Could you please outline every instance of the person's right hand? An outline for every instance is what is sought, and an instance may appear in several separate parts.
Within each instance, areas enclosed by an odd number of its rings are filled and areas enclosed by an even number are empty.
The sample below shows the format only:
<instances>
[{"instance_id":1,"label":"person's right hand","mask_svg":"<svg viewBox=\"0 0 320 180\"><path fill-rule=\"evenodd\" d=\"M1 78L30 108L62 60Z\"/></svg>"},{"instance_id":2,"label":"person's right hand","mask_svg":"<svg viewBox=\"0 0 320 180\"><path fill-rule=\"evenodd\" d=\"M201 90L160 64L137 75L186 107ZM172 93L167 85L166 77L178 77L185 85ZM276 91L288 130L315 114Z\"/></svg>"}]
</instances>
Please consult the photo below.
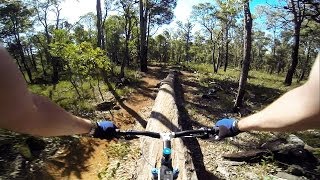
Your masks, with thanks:
<instances>
[{"instance_id":1,"label":"person's right hand","mask_svg":"<svg viewBox=\"0 0 320 180\"><path fill-rule=\"evenodd\" d=\"M115 137L116 133L116 131L117 127L110 121L108 121L104 120L104 121L97 122L96 125L97 125L93 133L93 137L96 138L105 139L109 139L109 140Z\"/></svg>"},{"instance_id":2,"label":"person's right hand","mask_svg":"<svg viewBox=\"0 0 320 180\"><path fill-rule=\"evenodd\" d=\"M215 127L219 129L219 133L216 137L216 140L220 140L226 138L226 137L230 137L235 136L240 133L240 131L237 126L237 121L235 119L229 118L225 118L220 120L215 124Z\"/></svg>"}]
</instances>

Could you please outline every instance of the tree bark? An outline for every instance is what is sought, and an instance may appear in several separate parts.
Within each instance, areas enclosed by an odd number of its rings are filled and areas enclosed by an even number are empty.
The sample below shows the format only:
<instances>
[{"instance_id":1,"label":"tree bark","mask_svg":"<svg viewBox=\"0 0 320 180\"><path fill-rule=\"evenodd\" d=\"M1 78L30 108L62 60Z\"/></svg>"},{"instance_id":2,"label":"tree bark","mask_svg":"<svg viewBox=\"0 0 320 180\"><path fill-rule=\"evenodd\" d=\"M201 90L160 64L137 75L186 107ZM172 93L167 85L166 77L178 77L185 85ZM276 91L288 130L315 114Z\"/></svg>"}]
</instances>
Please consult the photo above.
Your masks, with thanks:
<instances>
[{"instance_id":1,"label":"tree bark","mask_svg":"<svg viewBox=\"0 0 320 180\"><path fill-rule=\"evenodd\" d=\"M292 79L296 69L298 62L299 45L300 41L300 33L301 25L302 24L299 23L295 24L294 33L294 40L292 48L291 60L292 60L289 70L288 70L284 84L290 86L292 83Z\"/></svg>"},{"instance_id":2,"label":"tree bark","mask_svg":"<svg viewBox=\"0 0 320 180\"><path fill-rule=\"evenodd\" d=\"M294 19L293 18L294 26L294 40L292 48L291 60L292 60L290 67L288 70L285 80L284 84L290 86L292 83L292 79L296 69L296 67L298 63L299 43L300 43L300 33L302 22L304 21L305 11L305 7L304 3L301 7L300 1L296 1L292 0L290 1L291 7L291 11L293 15Z\"/></svg>"},{"instance_id":3,"label":"tree bark","mask_svg":"<svg viewBox=\"0 0 320 180\"><path fill-rule=\"evenodd\" d=\"M42 54L41 52L37 53L39 54L41 65L43 73L43 77L46 77L47 76L47 72L46 72L44 63L43 59Z\"/></svg>"},{"instance_id":4,"label":"tree bark","mask_svg":"<svg viewBox=\"0 0 320 180\"><path fill-rule=\"evenodd\" d=\"M246 1L244 5L244 47L243 52L244 50L242 69L239 82L239 86L237 95L234 107L234 110L236 110L243 105L243 100L245 92L245 88L247 81L248 74L250 65L251 52L252 40L252 18L251 13L249 7L249 1L247 0Z\"/></svg>"},{"instance_id":5,"label":"tree bark","mask_svg":"<svg viewBox=\"0 0 320 180\"><path fill-rule=\"evenodd\" d=\"M226 41L225 39L226 43L226 45L225 49L226 47L225 52L226 52L225 57L224 71L225 73L228 65L229 55L228 53L230 52L228 52L229 48L229 42L228 37L229 27L230 26L226 25L226 32L225 37Z\"/></svg>"},{"instance_id":6,"label":"tree bark","mask_svg":"<svg viewBox=\"0 0 320 180\"><path fill-rule=\"evenodd\" d=\"M101 49L105 50L104 47L103 34L102 27L103 29L102 24L102 18L101 5L101 1L99 0L97 0L96 3L97 20L97 30L98 32L97 37L98 35L97 40L97 47L101 48Z\"/></svg>"},{"instance_id":7,"label":"tree bark","mask_svg":"<svg viewBox=\"0 0 320 180\"><path fill-rule=\"evenodd\" d=\"M129 13L131 12L127 12L127 15L125 15L125 57L122 62L120 76L120 78L123 78L125 74L124 73L126 64L127 66L130 58L129 49L129 42L131 34L131 29L132 23L131 18Z\"/></svg>"},{"instance_id":8,"label":"tree bark","mask_svg":"<svg viewBox=\"0 0 320 180\"><path fill-rule=\"evenodd\" d=\"M147 45L146 41L147 29L147 23L148 19L147 18L148 13L147 0L141 0L139 1L140 13L140 52L140 68L142 72L146 72L148 71L147 64Z\"/></svg>"},{"instance_id":9,"label":"tree bark","mask_svg":"<svg viewBox=\"0 0 320 180\"><path fill-rule=\"evenodd\" d=\"M174 89L176 81L176 77L175 73L171 72L162 82L151 113L146 129L146 131L166 132L175 131L179 131L179 116L178 107L177 107L175 90ZM163 145L161 140L157 140L149 138L141 138L141 149L143 154L141 158L138 163L137 174L137 179L139 180L152 179L151 168L150 164L158 169L160 166L161 159L163 152ZM179 173L178 180L190 179L194 180L198 179L196 173L191 156L183 142L181 138L175 138L177 139L172 139L171 144L173 150L172 157L173 167L179 169ZM148 158L148 161L144 160Z\"/></svg>"},{"instance_id":10,"label":"tree bark","mask_svg":"<svg viewBox=\"0 0 320 180\"><path fill-rule=\"evenodd\" d=\"M32 50L32 46L31 45L28 47L26 47L26 50L31 62L33 66L33 69L37 72L38 71L35 58L34 57Z\"/></svg>"},{"instance_id":11,"label":"tree bark","mask_svg":"<svg viewBox=\"0 0 320 180\"><path fill-rule=\"evenodd\" d=\"M19 33L18 33L15 31L18 34L15 34L15 37L17 44L20 58L24 68L26 70L29 80L29 81L32 85L33 81L32 74L30 69L27 64L26 61L24 53L22 43L21 45L20 37Z\"/></svg>"},{"instance_id":12,"label":"tree bark","mask_svg":"<svg viewBox=\"0 0 320 180\"><path fill-rule=\"evenodd\" d=\"M306 60L302 68L302 72L299 79L298 78L298 82L302 81L304 78L307 68L310 58L310 52L311 46L309 43L307 50Z\"/></svg>"},{"instance_id":13,"label":"tree bark","mask_svg":"<svg viewBox=\"0 0 320 180\"><path fill-rule=\"evenodd\" d=\"M218 73L216 71L216 66L215 55L215 51L216 45L217 44L213 43L212 48L212 61L214 73Z\"/></svg>"}]
</instances>

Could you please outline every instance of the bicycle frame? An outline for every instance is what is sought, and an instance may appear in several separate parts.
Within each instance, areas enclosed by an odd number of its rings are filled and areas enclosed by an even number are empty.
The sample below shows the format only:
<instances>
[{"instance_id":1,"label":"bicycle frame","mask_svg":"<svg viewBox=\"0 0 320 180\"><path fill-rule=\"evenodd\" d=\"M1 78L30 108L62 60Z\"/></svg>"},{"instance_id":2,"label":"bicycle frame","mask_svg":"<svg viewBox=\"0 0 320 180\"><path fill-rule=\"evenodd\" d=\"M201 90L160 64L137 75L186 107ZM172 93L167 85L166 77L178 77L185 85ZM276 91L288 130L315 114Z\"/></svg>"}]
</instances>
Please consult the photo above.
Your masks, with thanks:
<instances>
[{"instance_id":1,"label":"bicycle frame","mask_svg":"<svg viewBox=\"0 0 320 180\"><path fill-rule=\"evenodd\" d=\"M160 133L160 138L162 139L163 143L163 155L161 161L161 166L159 171L157 168L153 168L152 171L153 179L164 180L172 180L177 178L179 173L179 170L177 169L173 169L172 163L171 152L171 141L174 137L174 134L172 133Z\"/></svg>"},{"instance_id":2,"label":"bicycle frame","mask_svg":"<svg viewBox=\"0 0 320 180\"><path fill-rule=\"evenodd\" d=\"M211 134L212 135L216 135L218 132L218 128L209 129L207 128L200 128L202 129L195 130L191 130L176 132L159 133L147 131L135 131L131 130L127 131L121 131L118 129L116 130L116 134L120 136L127 136L127 137L140 135L147 136L154 138L162 139L163 143L163 152L161 161L161 165L160 169L154 168L153 168L151 172L154 180L158 179L159 180L172 180L177 179L179 172L178 168L174 169L172 165L171 150L171 141L173 138L184 137L196 137L209 138Z\"/></svg>"}]
</instances>

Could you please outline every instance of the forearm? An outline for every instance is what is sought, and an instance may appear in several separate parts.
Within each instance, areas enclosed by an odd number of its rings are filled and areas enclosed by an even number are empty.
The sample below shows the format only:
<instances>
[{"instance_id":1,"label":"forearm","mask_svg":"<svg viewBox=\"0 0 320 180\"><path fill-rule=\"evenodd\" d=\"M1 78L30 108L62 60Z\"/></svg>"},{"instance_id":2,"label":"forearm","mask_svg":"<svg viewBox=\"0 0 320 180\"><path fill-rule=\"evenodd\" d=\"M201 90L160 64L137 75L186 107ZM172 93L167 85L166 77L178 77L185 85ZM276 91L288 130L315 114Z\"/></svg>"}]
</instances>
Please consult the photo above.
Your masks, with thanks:
<instances>
[{"instance_id":1,"label":"forearm","mask_svg":"<svg viewBox=\"0 0 320 180\"><path fill-rule=\"evenodd\" d=\"M27 85L12 58L4 48L0 46L0 82L1 86L0 91L0 128L4 128L13 131L35 135L44 136L55 136L88 133L92 126L89 120L84 119L73 115L51 102L46 98L32 94L27 90Z\"/></svg>"},{"instance_id":2,"label":"forearm","mask_svg":"<svg viewBox=\"0 0 320 180\"><path fill-rule=\"evenodd\" d=\"M263 110L257 113L243 119L239 121L238 126L241 131L249 131L253 130L264 131L295 131L309 129L313 129L320 128L320 109L319 104L320 98L319 91L309 89L308 85L304 85L293 90L288 92L281 97L273 103Z\"/></svg>"},{"instance_id":3,"label":"forearm","mask_svg":"<svg viewBox=\"0 0 320 180\"><path fill-rule=\"evenodd\" d=\"M33 103L33 108L29 111L24 113L11 120L15 121L7 124L6 128L17 132L30 134L40 136L53 136L70 135L88 133L92 127L91 121L73 115L69 113L46 98L41 96L31 94Z\"/></svg>"}]
</instances>

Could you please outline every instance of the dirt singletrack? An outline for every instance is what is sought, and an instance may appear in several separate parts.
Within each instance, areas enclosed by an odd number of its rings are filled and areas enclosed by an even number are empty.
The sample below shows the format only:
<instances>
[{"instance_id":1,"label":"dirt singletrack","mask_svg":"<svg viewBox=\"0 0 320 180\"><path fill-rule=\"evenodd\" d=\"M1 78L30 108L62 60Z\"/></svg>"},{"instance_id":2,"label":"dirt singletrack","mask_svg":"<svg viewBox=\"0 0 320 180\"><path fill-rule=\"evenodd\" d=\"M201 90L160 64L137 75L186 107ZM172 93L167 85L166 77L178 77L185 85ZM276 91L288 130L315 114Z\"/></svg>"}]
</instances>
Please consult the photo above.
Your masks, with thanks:
<instances>
[{"instance_id":1,"label":"dirt singletrack","mask_svg":"<svg viewBox=\"0 0 320 180\"><path fill-rule=\"evenodd\" d=\"M112 166L116 160L109 156L106 150L110 144L115 144L116 142L109 141L83 137L77 142L59 149L54 156L45 162L45 166L46 178L59 179L108 179L109 176L104 175L104 171L107 171L109 166ZM161 67L149 67L149 72L142 74L141 82L136 86L134 91L130 95L126 97L126 100L118 104L121 108L116 112L110 113L106 112L103 116L113 121L120 129L135 129L139 128L143 129L147 123L146 120L151 111L152 106L157 93L157 85L163 76ZM134 142L130 142L130 146L139 146L139 141L134 140ZM128 172L120 173L123 175L117 175L116 171L113 177L117 176L130 176ZM131 169L132 172L135 169Z\"/></svg>"}]
</instances>

